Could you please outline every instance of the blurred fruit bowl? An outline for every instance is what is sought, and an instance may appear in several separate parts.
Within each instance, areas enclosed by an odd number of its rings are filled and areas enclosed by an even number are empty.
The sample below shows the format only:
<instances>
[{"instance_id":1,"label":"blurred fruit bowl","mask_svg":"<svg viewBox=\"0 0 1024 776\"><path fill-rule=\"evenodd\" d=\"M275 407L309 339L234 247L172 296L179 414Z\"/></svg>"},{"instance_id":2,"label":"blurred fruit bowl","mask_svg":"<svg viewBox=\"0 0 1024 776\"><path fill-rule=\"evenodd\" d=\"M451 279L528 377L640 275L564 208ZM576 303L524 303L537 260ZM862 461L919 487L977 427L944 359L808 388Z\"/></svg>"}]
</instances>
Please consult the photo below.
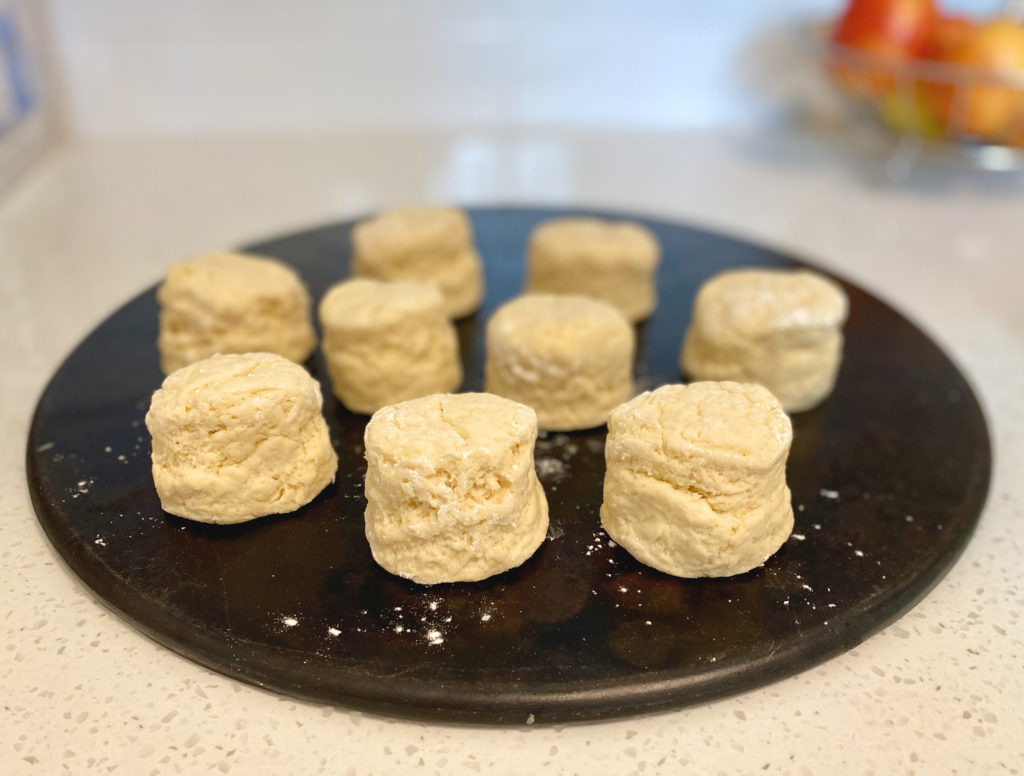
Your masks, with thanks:
<instances>
[{"instance_id":1,"label":"blurred fruit bowl","mask_svg":"<svg viewBox=\"0 0 1024 776\"><path fill-rule=\"evenodd\" d=\"M836 42L830 35L826 43L824 66L836 87L852 104L875 115L886 126L898 133L951 142L1024 147L1024 69L971 65L948 61L891 56Z\"/></svg>"}]
</instances>

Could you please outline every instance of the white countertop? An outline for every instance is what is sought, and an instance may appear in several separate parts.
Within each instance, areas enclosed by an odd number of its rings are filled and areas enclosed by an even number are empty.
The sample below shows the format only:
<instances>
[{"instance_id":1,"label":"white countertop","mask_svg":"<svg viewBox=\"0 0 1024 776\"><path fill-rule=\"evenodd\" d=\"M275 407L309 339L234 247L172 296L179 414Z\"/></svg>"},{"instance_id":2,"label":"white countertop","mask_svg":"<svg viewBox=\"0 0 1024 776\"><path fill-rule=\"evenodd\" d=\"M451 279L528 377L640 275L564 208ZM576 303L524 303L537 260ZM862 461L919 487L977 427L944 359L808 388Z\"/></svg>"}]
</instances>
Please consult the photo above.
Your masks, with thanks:
<instances>
[{"instance_id":1,"label":"white countertop","mask_svg":"<svg viewBox=\"0 0 1024 776\"><path fill-rule=\"evenodd\" d=\"M659 773L691 768L694 773L1008 773L1024 761L1024 573L1024 496L1019 477L1024 465L1024 189L1019 181L951 173L923 172L901 187L881 186L833 148L775 133L628 135L482 132L461 134L144 138L79 144L60 150L20 181L0 204L0 501L2 617L0 755L5 773L374 773ZM244 243L388 206L421 200L479 203L565 203L614 207L693 222L795 252L864 285L908 315L946 348L972 381L988 414L995 447L994 480L978 531L955 567L928 597L901 620L849 652L801 675L708 705L608 722L557 727L483 728L418 724L291 700L214 674L156 645L96 602L57 557L34 518L24 478L24 447L34 403L61 359L105 316L160 277L170 262L200 251Z\"/></svg>"}]
</instances>

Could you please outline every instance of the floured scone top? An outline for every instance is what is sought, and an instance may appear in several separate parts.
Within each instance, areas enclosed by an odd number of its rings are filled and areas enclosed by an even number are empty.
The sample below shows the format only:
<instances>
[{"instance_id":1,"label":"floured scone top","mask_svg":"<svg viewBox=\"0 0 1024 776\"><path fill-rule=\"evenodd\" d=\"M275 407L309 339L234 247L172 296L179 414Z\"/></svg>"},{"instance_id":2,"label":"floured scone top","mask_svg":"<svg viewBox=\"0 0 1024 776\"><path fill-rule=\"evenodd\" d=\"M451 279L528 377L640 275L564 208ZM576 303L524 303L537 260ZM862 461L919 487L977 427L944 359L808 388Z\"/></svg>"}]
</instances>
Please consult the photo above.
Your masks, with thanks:
<instances>
[{"instance_id":1,"label":"floured scone top","mask_svg":"<svg viewBox=\"0 0 1024 776\"><path fill-rule=\"evenodd\" d=\"M792 438L791 423L779 403L763 386L728 382L704 382L687 385L670 385L642 394L611 413L606 448L606 474L601 519L607 533L642 563L680 577L730 576L758 567L784 543L793 528L793 515L785 479L785 465Z\"/></svg>"},{"instance_id":2,"label":"floured scone top","mask_svg":"<svg viewBox=\"0 0 1024 776\"><path fill-rule=\"evenodd\" d=\"M777 396L786 410L793 413L819 404L832 390L840 363L843 341L842 326L846 319L848 305L846 295L838 285L817 273L804 270L778 270L753 269L723 272L701 286L695 301L692 320L684 342L680 366L684 373L696 379L750 381L765 385Z\"/></svg>"},{"instance_id":3,"label":"floured scone top","mask_svg":"<svg viewBox=\"0 0 1024 776\"><path fill-rule=\"evenodd\" d=\"M472 228L466 213L455 208L433 207L417 207L389 211L361 222L352 229L352 275L387 281L405 281L436 284L443 294L446 312L453 318L461 318L475 311L482 300L484 288L481 260L473 244Z\"/></svg>"},{"instance_id":4,"label":"floured scone top","mask_svg":"<svg viewBox=\"0 0 1024 776\"><path fill-rule=\"evenodd\" d=\"M548 504L534 469L533 450L537 432L535 412L528 407L497 396L471 393L434 395L383 408L373 415L364 434L367 461L365 531L375 560L389 572L423 584L480 580L522 564L544 540L548 523Z\"/></svg>"},{"instance_id":5,"label":"floured scone top","mask_svg":"<svg viewBox=\"0 0 1024 776\"><path fill-rule=\"evenodd\" d=\"M533 231L530 238L526 287L528 291L564 294L581 294L602 300L616 307L631 321L643 320L652 313L658 302L654 276L660 260L660 246L650 230L639 224L627 221L609 221L597 218L573 217L554 219L544 222Z\"/></svg>"},{"instance_id":6,"label":"floured scone top","mask_svg":"<svg viewBox=\"0 0 1024 776\"><path fill-rule=\"evenodd\" d=\"M541 429L566 430L590 428L603 424L611 410L632 396L633 388L632 371L636 336L631 325L615 307L591 298L571 295L527 294L504 304L487 324L485 390L534 407Z\"/></svg>"},{"instance_id":7,"label":"floured scone top","mask_svg":"<svg viewBox=\"0 0 1024 776\"><path fill-rule=\"evenodd\" d=\"M292 512L312 500L333 479L338 464L321 411L322 399L319 385L301 366L273 353L219 355L192 364L172 373L154 394L145 422L152 436L152 466L154 482L165 512L208 523L238 523L269 514Z\"/></svg>"},{"instance_id":8,"label":"floured scone top","mask_svg":"<svg viewBox=\"0 0 1024 776\"><path fill-rule=\"evenodd\" d=\"M398 282L390 283L357 277L336 285L329 290L320 304L319 313L324 334L323 346L334 393L350 411L369 414L386 405L430 394L455 390L463 380L456 331L445 313L441 294L436 286Z\"/></svg>"},{"instance_id":9,"label":"floured scone top","mask_svg":"<svg viewBox=\"0 0 1024 776\"><path fill-rule=\"evenodd\" d=\"M163 372L169 373L185 365L218 353L273 352L297 362L306 361L317 342L311 320L311 299L298 274L288 266L274 259L231 253L212 253L173 265L156 293L160 307L158 344Z\"/></svg>"}]
</instances>

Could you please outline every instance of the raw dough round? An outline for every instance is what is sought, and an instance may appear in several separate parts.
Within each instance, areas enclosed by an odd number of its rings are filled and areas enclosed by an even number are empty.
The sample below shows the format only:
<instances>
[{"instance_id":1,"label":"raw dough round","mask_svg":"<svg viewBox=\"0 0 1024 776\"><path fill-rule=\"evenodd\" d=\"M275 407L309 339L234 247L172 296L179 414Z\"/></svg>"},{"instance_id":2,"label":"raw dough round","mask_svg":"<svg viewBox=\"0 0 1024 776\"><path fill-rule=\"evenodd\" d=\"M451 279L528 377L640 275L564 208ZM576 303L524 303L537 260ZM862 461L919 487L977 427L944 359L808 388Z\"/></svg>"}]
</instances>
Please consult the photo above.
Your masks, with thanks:
<instances>
[{"instance_id":1,"label":"raw dough round","mask_svg":"<svg viewBox=\"0 0 1024 776\"><path fill-rule=\"evenodd\" d=\"M564 294L581 294L602 300L616 307L632 322L647 318L655 309L657 302L655 273L660 260L660 246L651 231L639 224L627 221L610 221L594 218L575 217L554 219L544 222L533 231L530 238L526 287L528 291Z\"/></svg>"},{"instance_id":2,"label":"raw dough round","mask_svg":"<svg viewBox=\"0 0 1024 776\"><path fill-rule=\"evenodd\" d=\"M422 584L481 580L522 564L544 541L548 524L548 504L534 468L533 452L537 431L536 414L528 407L489 393L437 394L382 408L373 415L364 434L367 463L365 529L374 559L389 572Z\"/></svg>"},{"instance_id":3,"label":"raw dough round","mask_svg":"<svg viewBox=\"0 0 1024 776\"><path fill-rule=\"evenodd\" d=\"M337 461L321 411L322 399L319 384L300 366L274 353L248 353L216 356L191 364L171 374L154 394L145 421L152 438L152 467L154 482L164 511L200 522L226 524L243 522L265 515L292 512L312 500L335 476Z\"/></svg>"},{"instance_id":4,"label":"raw dough round","mask_svg":"<svg viewBox=\"0 0 1024 776\"><path fill-rule=\"evenodd\" d=\"M604 424L610 411L633 395L632 370L636 336L631 325L617 309L603 302L583 296L540 294L526 294L503 305L488 322L486 333L485 390L531 406L536 411L540 428L552 430L570 430L590 428Z\"/></svg>"},{"instance_id":5,"label":"raw dough round","mask_svg":"<svg viewBox=\"0 0 1024 776\"><path fill-rule=\"evenodd\" d=\"M335 396L352 412L369 414L384 406L426 395L456 390L463 379L455 328L445 313L441 294L436 286L401 282L389 283L358 277L333 286L321 301L319 315L323 331L323 349Z\"/></svg>"},{"instance_id":6,"label":"raw dough round","mask_svg":"<svg viewBox=\"0 0 1024 776\"><path fill-rule=\"evenodd\" d=\"M763 564L787 539L795 523L785 478L785 465L792 438L791 422L774 396L763 386L730 382L703 382L686 385L670 385L642 394L611 413L606 448L606 471L601 519L605 532L638 560L661 571L680 577L720 577L742 573Z\"/></svg>"},{"instance_id":7,"label":"raw dough round","mask_svg":"<svg viewBox=\"0 0 1024 776\"><path fill-rule=\"evenodd\" d=\"M357 224L352 231L352 275L389 281L427 282L436 284L443 293L447 315L456 319L470 315L479 307L484 291L482 262L473 244L472 226L466 214L461 209L421 207L389 211Z\"/></svg>"},{"instance_id":8,"label":"raw dough round","mask_svg":"<svg viewBox=\"0 0 1024 776\"><path fill-rule=\"evenodd\" d=\"M306 361L315 346L316 338L311 319L311 300L302 280L293 269L275 259L232 253L213 253L173 265L156 293L160 307L158 344L163 372L168 374L185 365L218 353L273 352L297 362Z\"/></svg>"},{"instance_id":9,"label":"raw dough round","mask_svg":"<svg viewBox=\"0 0 1024 776\"><path fill-rule=\"evenodd\" d=\"M832 392L841 360L843 341L842 328L847 316L848 304L846 295L838 285L817 273L804 270L747 269L723 272L707 281L699 290L694 305L691 324L686 334L680 358L680 370L691 378L703 380L733 380L759 383L770 389L789 413L813 408Z\"/></svg>"}]
</instances>

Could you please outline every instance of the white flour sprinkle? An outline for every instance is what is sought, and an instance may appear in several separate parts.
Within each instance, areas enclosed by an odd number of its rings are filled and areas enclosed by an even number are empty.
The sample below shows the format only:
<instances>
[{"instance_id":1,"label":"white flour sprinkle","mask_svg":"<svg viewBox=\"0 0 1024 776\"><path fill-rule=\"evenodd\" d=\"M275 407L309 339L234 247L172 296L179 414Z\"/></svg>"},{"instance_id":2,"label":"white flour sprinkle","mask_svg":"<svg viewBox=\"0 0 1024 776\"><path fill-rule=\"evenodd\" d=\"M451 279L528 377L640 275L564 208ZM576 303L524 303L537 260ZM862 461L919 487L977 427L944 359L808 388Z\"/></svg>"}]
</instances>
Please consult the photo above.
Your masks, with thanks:
<instances>
[{"instance_id":1,"label":"white flour sprinkle","mask_svg":"<svg viewBox=\"0 0 1024 776\"><path fill-rule=\"evenodd\" d=\"M553 522L549 522L549 525L547 533L547 539L553 541L561 538L564 534L564 529L560 524ZM557 490L552 485L551 490Z\"/></svg>"},{"instance_id":2,"label":"white flour sprinkle","mask_svg":"<svg viewBox=\"0 0 1024 776\"><path fill-rule=\"evenodd\" d=\"M822 497L835 500L839 499L839 492L835 490L824 489L820 489L819 493Z\"/></svg>"},{"instance_id":3,"label":"white flour sprinkle","mask_svg":"<svg viewBox=\"0 0 1024 776\"><path fill-rule=\"evenodd\" d=\"M36 448L36 452L39 453L45 452L51 449L55 446L55 442L48 442L41 445Z\"/></svg>"},{"instance_id":4,"label":"white flour sprinkle","mask_svg":"<svg viewBox=\"0 0 1024 776\"><path fill-rule=\"evenodd\" d=\"M94 544L96 545L105 547L106 543L102 536L97 535L96 539L94 540Z\"/></svg>"},{"instance_id":5,"label":"white flour sprinkle","mask_svg":"<svg viewBox=\"0 0 1024 776\"><path fill-rule=\"evenodd\" d=\"M914 521L914 517L913 516L909 514L905 516L905 521L909 523L913 522Z\"/></svg>"},{"instance_id":6,"label":"white flour sprinkle","mask_svg":"<svg viewBox=\"0 0 1024 776\"><path fill-rule=\"evenodd\" d=\"M333 627L328 627L328 634L332 637L336 637L341 634L341 630L337 628Z\"/></svg>"},{"instance_id":7,"label":"white flour sprinkle","mask_svg":"<svg viewBox=\"0 0 1024 776\"><path fill-rule=\"evenodd\" d=\"M76 486L77 490L71 494L72 498L76 499L81 495L85 495L89 493L89 487L93 484L93 480L84 480L78 481Z\"/></svg>"},{"instance_id":8,"label":"white flour sprinkle","mask_svg":"<svg viewBox=\"0 0 1024 776\"><path fill-rule=\"evenodd\" d=\"M287 627L293 627L297 625L299 621L293 616L284 616L280 619L282 624Z\"/></svg>"},{"instance_id":9,"label":"white flour sprinkle","mask_svg":"<svg viewBox=\"0 0 1024 776\"><path fill-rule=\"evenodd\" d=\"M436 630L431 630L426 633L427 642L432 646L435 646L443 644L444 640L440 631Z\"/></svg>"},{"instance_id":10,"label":"white flour sprinkle","mask_svg":"<svg viewBox=\"0 0 1024 776\"><path fill-rule=\"evenodd\" d=\"M432 611L436 611L438 607L438 602L436 601L431 601L428 605L430 610Z\"/></svg>"},{"instance_id":11,"label":"white flour sprinkle","mask_svg":"<svg viewBox=\"0 0 1024 776\"><path fill-rule=\"evenodd\" d=\"M485 613L481 615L480 619L482 622L486 622L490 620L492 616L490 613Z\"/></svg>"},{"instance_id":12,"label":"white flour sprinkle","mask_svg":"<svg viewBox=\"0 0 1024 776\"><path fill-rule=\"evenodd\" d=\"M544 457L535 459L535 463L538 475L541 479L558 481L566 475L568 467L564 461L554 458Z\"/></svg>"},{"instance_id":13,"label":"white flour sprinkle","mask_svg":"<svg viewBox=\"0 0 1024 776\"><path fill-rule=\"evenodd\" d=\"M862 550L856 549L855 551L854 549L854 554L858 557L864 557L864 554Z\"/></svg>"},{"instance_id":14,"label":"white flour sprinkle","mask_svg":"<svg viewBox=\"0 0 1024 776\"><path fill-rule=\"evenodd\" d=\"M794 539L798 541L804 541L807 537L803 534L794 533L790 535Z\"/></svg>"}]
</instances>

